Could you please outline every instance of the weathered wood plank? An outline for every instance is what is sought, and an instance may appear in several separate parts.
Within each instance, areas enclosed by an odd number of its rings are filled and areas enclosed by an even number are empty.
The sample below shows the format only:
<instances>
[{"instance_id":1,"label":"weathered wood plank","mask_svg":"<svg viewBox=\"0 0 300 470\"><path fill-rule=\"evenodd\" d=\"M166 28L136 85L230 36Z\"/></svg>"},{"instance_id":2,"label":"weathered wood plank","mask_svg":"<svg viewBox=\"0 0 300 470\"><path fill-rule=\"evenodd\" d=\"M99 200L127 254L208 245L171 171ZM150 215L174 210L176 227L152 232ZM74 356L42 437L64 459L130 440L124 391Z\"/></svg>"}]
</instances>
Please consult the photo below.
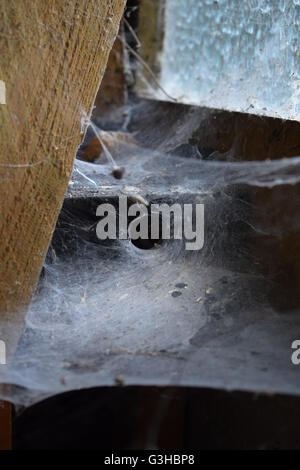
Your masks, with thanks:
<instances>
[{"instance_id":1,"label":"weathered wood plank","mask_svg":"<svg viewBox=\"0 0 300 470\"><path fill-rule=\"evenodd\" d=\"M1 86L0 119L0 314L3 321L0 329L1 339L6 341L8 360L12 355L22 321L21 314L29 301L34 290L51 237L71 173L76 150L82 139L81 128L82 109L89 115L106 66L108 56L117 34L125 0L90 0L72 1L50 0L46 2L39 0L3 0L0 4L0 74ZM11 444L11 409L9 403L1 402L0 423L0 449L8 449Z\"/></svg>"},{"instance_id":2,"label":"weathered wood plank","mask_svg":"<svg viewBox=\"0 0 300 470\"><path fill-rule=\"evenodd\" d=\"M71 172L76 150L81 140L81 109L90 113L107 61L110 50L117 34L125 0L94 0L68 1L54 0L48 1L2 0L0 7L0 78L6 84L6 105L0 105L0 179L1 183L0 206L0 312L12 312L28 303L34 289L59 211Z\"/></svg>"},{"instance_id":3,"label":"weathered wood plank","mask_svg":"<svg viewBox=\"0 0 300 470\"><path fill-rule=\"evenodd\" d=\"M12 418L11 407L10 403L0 400L0 450L9 450L11 449L12 427Z\"/></svg>"}]
</instances>

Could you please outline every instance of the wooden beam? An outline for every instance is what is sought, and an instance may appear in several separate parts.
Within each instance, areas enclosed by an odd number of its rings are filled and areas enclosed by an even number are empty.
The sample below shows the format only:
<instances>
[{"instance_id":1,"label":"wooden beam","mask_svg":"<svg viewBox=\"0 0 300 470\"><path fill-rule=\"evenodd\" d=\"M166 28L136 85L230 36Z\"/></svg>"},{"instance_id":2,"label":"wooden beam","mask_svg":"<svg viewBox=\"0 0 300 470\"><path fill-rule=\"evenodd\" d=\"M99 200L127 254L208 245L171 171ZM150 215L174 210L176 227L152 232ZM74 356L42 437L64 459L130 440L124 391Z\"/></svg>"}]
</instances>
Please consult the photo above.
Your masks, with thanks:
<instances>
[{"instance_id":1,"label":"wooden beam","mask_svg":"<svg viewBox=\"0 0 300 470\"><path fill-rule=\"evenodd\" d=\"M72 169L76 151L83 137L81 125L83 111L90 115L97 91L104 73L109 53L116 37L126 0L50 0L46 2L42 0L2 0L0 4L0 79L1 83L0 98L0 180L1 184L0 201L0 339L6 342L8 362L11 358L26 309L36 285L62 203ZM8 429L9 424L1 411L1 426ZM1 442L6 440L0 432Z\"/></svg>"},{"instance_id":2,"label":"wooden beam","mask_svg":"<svg viewBox=\"0 0 300 470\"><path fill-rule=\"evenodd\" d=\"M69 1L53 0L46 2L39 0L28 2L24 0L2 0L0 7L0 45L1 49L0 64L0 77L6 85L6 105L0 105L0 176L1 184L0 207L1 232L0 253L0 311L14 311L22 305L27 304L33 292L64 196L71 173L76 150L82 139L81 129L82 109L89 115L106 66L109 53L117 34L125 0L98 1L94 0Z\"/></svg>"}]
</instances>

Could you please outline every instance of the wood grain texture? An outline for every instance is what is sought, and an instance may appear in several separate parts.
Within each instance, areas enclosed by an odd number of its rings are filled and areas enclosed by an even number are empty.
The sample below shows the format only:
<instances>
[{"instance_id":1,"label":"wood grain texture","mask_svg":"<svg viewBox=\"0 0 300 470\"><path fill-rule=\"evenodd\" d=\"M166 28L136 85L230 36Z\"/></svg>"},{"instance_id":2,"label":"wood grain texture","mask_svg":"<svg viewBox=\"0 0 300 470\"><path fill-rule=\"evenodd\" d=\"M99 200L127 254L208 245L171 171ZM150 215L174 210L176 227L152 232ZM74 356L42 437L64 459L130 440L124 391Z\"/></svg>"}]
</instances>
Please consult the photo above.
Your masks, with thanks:
<instances>
[{"instance_id":1,"label":"wood grain texture","mask_svg":"<svg viewBox=\"0 0 300 470\"><path fill-rule=\"evenodd\" d=\"M0 314L1 318L0 337L6 341L8 362L12 356L22 325L24 312L34 290L55 225L71 173L76 150L82 139L81 129L82 109L89 115L106 66L108 56L117 34L125 0L62 0L2 0L0 4L0 78L6 85L6 104L0 104L0 297ZM11 445L11 406L8 402L0 401L0 449L9 449Z\"/></svg>"},{"instance_id":2,"label":"wood grain texture","mask_svg":"<svg viewBox=\"0 0 300 470\"><path fill-rule=\"evenodd\" d=\"M106 65L108 56L117 34L125 0L50 0L46 2L42 0L2 0L0 4L0 79L6 83L6 105L0 105L0 179L1 183L0 208L0 313L15 312L27 304L34 290L70 177L76 150L82 139L81 128L82 110L90 114Z\"/></svg>"}]
</instances>

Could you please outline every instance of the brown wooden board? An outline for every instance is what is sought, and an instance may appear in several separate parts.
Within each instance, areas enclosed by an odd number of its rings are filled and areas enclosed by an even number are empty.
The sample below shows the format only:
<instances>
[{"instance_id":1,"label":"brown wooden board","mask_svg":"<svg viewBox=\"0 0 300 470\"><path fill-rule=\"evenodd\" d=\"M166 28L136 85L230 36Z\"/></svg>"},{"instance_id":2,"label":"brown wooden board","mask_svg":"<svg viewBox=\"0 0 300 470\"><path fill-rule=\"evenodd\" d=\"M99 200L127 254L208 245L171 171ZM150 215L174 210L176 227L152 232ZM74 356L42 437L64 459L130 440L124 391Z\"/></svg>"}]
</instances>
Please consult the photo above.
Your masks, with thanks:
<instances>
[{"instance_id":1,"label":"brown wooden board","mask_svg":"<svg viewBox=\"0 0 300 470\"><path fill-rule=\"evenodd\" d=\"M0 65L1 95L0 114L0 179L1 183L0 204L0 316L12 323L28 303L34 290L55 225L71 173L76 150L83 137L81 125L83 111L89 115L106 66L108 56L117 34L125 0L109 0L100 2L96 0L67 1L55 0L46 1L3 0L0 5ZM5 332L0 329L1 339L7 342L8 358L12 355L15 344L5 338ZM4 417L0 424L7 430L7 421ZM7 437L1 437L1 445ZM3 86L6 94L3 99Z\"/></svg>"}]
</instances>

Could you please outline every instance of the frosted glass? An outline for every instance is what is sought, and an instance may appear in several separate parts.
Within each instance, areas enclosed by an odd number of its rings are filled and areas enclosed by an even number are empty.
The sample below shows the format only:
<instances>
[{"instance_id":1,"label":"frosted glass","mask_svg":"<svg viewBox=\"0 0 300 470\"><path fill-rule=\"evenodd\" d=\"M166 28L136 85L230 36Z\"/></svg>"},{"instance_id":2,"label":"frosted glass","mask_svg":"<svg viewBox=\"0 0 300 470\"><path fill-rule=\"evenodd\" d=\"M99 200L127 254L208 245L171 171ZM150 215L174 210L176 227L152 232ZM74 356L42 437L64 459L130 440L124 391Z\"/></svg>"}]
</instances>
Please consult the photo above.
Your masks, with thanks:
<instances>
[{"instance_id":1,"label":"frosted glass","mask_svg":"<svg viewBox=\"0 0 300 470\"><path fill-rule=\"evenodd\" d=\"M298 120L300 115L300 52L299 46L300 0L166 0L165 25L165 33L161 64L161 83L168 93L183 102L252 113L283 117Z\"/></svg>"}]
</instances>

